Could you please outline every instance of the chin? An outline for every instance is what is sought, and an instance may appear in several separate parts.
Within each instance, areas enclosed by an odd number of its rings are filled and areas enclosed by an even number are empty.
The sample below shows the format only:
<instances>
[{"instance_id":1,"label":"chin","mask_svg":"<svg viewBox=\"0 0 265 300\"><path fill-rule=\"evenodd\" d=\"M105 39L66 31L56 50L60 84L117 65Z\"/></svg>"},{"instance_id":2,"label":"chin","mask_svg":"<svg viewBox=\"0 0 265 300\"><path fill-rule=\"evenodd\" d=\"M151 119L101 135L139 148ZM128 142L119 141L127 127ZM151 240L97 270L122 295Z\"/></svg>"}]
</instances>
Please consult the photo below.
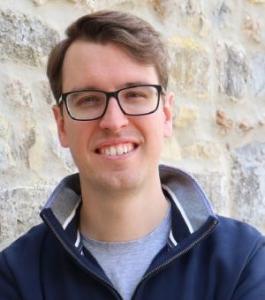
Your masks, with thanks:
<instances>
[{"instance_id":1,"label":"chin","mask_svg":"<svg viewBox=\"0 0 265 300\"><path fill-rule=\"evenodd\" d=\"M120 192L137 189L141 184L141 180L139 174L133 174L127 175L129 174L113 174L109 176L101 176L98 178L94 178L92 187L96 187L101 190L105 190L105 192L110 192L108 193L115 192ZM91 177L90 180L91 182Z\"/></svg>"}]
</instances>

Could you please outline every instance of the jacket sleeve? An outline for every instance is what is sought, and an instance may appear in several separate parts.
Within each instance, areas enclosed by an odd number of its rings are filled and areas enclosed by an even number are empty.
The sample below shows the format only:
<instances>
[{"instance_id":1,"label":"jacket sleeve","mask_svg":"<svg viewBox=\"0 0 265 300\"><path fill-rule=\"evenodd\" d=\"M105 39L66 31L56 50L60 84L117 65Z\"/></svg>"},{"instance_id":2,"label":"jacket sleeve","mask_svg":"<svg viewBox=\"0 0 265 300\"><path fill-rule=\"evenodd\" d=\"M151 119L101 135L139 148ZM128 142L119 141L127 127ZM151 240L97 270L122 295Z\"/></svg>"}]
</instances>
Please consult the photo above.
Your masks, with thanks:
<instances>
[{"instance_id":1,"label":"jacket sleeve","mask_svg":"<svg viewBox=\"0 0 265 300\"><path fill-rule=\"evenodd\" d=\"M0 252L0 299L11 300L21 300L22 298L19 294L18 290L16 286L16 282L8 265L4 252Z\"/></svg>"},{"instance_id":2,"label":"jacket sleeve","mask_svg":"<svg viewBox=\"0 0 265 300\"><path fill-rule=\"evenodd\" d=\"M261 237L257 243L255 248L247 260L245 266L242 271L240 275L239 281L234 293L232 300L265 300L265 237Z\"/></svg>"}]
</instances>

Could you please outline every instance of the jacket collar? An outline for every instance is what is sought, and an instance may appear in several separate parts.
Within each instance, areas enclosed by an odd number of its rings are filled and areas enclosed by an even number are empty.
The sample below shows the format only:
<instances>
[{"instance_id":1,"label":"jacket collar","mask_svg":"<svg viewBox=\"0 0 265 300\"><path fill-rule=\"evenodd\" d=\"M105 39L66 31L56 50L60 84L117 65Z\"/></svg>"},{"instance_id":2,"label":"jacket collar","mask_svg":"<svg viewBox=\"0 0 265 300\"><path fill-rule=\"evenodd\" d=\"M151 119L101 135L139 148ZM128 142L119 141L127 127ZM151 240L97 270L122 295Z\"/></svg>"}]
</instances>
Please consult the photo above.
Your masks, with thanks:
<instances>
[{"instance_id":1,"label":"jacket collar","mask_svg":"<svg viewBox=\"0 0 265 300\"><path fill-rule=\"evenodd\" d=\"M168 240L168 245L173 248L181 241L200 229L206 223L209 218L216 218L210 203L202 189L193 177L180 169L165 165L160 165L159 169L162 186L163 191L171 203L172 211L172 226ZM81 196L79 174L73 174L63 179L51 195L40 214L44 221L60 239L64 239L69 246L73 246L81 252L82 247L80 235L78 230L79 216L79 210L81 202Z\"/></svg>"}]
</instances>

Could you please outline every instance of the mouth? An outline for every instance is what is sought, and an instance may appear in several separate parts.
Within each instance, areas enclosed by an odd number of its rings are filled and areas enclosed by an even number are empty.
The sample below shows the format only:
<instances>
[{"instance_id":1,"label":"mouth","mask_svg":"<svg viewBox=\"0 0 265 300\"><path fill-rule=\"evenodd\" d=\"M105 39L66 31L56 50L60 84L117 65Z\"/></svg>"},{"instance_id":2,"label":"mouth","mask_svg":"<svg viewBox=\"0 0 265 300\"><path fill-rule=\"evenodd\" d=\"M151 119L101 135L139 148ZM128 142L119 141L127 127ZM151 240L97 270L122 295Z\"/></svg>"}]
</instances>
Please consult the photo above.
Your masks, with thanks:
<instances>
[{"instance_id":1,"label":"mouth","mask_svg":"<svg viewBox=\"0 0 265 300\"><path fill-rule=\"evenodd\" d=\"M119 144L111 145L107 146L103 146L96 149L96 153L102 155L114 157L115 156L123 156L128 154L134 151L138 146L137 144L133 143L121 143Z\"/></svg>"}]
</instances>

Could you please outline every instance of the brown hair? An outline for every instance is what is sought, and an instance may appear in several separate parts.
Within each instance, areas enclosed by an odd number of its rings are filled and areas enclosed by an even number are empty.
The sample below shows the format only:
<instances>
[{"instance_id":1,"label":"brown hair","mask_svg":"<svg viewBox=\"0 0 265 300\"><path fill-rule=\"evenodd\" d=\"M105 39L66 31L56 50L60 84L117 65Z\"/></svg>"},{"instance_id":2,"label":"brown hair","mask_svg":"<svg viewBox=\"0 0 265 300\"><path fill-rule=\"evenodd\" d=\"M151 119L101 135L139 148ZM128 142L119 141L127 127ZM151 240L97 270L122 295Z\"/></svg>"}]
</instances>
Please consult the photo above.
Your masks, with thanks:
<instances>
[{"instance_id":1,"label":"brown hair","mask_svg":"<svg viewBox=\"0 0 265 300\"><path fill-rule=\"evenodd\" d=\"M133 15L127 13L115 11L100 11L95 13L84 16L78 19L66 29L66 35L67 37L56 45L51 52L48 59L47 74L54 97L58 103L62 93L62 68L65 55L67 50L72 43L77 40L85 40L104 44L110 42L115 43L124 48L124 50L138 61L147 64L152 64L156 69L160 83L165 90L168 82L168 57L167 52L161 40L159 33L149 24L143 20Z\"/></svg>"}]
</instances>

